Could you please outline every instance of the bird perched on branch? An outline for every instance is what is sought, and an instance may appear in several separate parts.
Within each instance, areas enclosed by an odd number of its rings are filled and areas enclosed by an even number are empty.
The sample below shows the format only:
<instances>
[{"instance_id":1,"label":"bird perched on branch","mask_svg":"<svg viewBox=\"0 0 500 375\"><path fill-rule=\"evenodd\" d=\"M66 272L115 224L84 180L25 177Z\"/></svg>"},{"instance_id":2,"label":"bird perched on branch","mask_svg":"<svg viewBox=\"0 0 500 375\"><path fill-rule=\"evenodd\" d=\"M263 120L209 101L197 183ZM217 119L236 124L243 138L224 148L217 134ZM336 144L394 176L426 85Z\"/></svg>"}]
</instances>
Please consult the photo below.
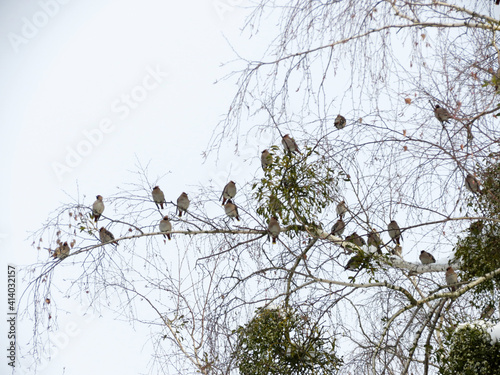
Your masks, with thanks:
<instances>
[{"instance_id":1,"label":"bird perched on branch","mask_svg":"<svg viewBox=\"0 0 500 375\"><path fill-rule=\"evenodd\" d=\"M395 243L398 245L400 245L400 240L402 239L401 235L401 231L399 226L395 220L392 220L388 225L388 231L389 235L394 242Z\"/></svg>"},{"instance_id":2,"label":"bird perched on branch","mask_svg":"<svg viewBox=\"0 0 500 375\"><path fill-rule=\"evenodd\" d=\"M114 235L104 227L101 227L99 231L99 234L101 242L103 243L114 242L112 243L118 245L118 243L115 239Z\"/></svg>"},{"instance_id":3,"label":"bird perched on branch","mask_svg":"<svg viewBox=\"0 0 500 375\"><path fill-rule=\"evenodd\" d=\"M447 268L445 275L447 285L452 285L457 283L458 281L457 275L452 267L451 266ZM457 286L450 286L450 290L453 292L457 290Z\"/></svg>"},{"instance_id":4,"label":"bird perched on branch","mask_svg":"<svg viewBox=\"0 0 500 375\"><path fill-rule=\"evenodd\" d=\"M266 149L267 150L263 150L261 156L261 165L263 170L264 170L271 165L272 161L272 156L270 152Z\"/></svg>"},{"instance_id":5,"label":"bird perched on branch","mask_svg":"<svg viewBox=\"0 0 500 375\"><path fill-rule=\"evenodd\" d=\"M426 251L422 250L420 254L419 258L422 264L427 265L427 264L436 263L436 261L433 255Z\"/></svg>"},{"instance_id":6,"label":"bird perched on branch","mask_svg":"<svg viewBox=\"0 0 500 375\"><path fill-rule=\"evenodd\" d=\"M235 218L239 221L240 221L238 213L237 205L233 204L232 200L228 200L224 207L226 215L233 219L234 218Z\"/></svg>"},{"instance_id":7,"label":"bird perched on branch","mask_svg":"<svg viewBox=\"0 0 500 375\"><path fill-rule=\"evenodd\" d=\"M268 224L268 231L270 234L272 238L272 243L276 245L276 241L280 233L281 229L278 221L276 217L271 217Z\"/></svg>"},{"instance_id":8,"label":"bird perched on branch","mask_svg":"<svg viewBox=\"0 0 500 375\"><path fill-rule=\"evenodd\" d=\"M346 201L342 201L338 203L336 207L336 212L338 216L342 219L343 219L343 217L348 210L345 202Z\"/></svg>"},{"instance_id":9,"label":"bird perched on branch","mask_svg":"<svg viewBox=\"0 0 500 375\"><path fill-rule=\"evenodd\" d=\"M368 238L367 240L368 246L374 246L377 250L378 253L381 253L380 246L381 248L382 243L381 239L379 235L376 231L376 230L372 228L372 231L368 234Z\"/></svg>"},{"instance_id":10,"label":"bird perched on branch","mask_svg":"<svg viewBox=\"0 0 500 375\"><path fill-rule=\"evenodd\" d=\"M355 271L360 268L364 261L364 257L362 255L358 254L350 258L346 266L345 265L345 270L348 270Z\"/></svg>"},{"instance_id":11,"label":"bird perched on branch","mask_svg":"<svg viewBox=\"0 0 500 375\"><path fill-rule=\"evenodd\" d=\"M168 216L164 216L162 220L160 221L159 226L159 230L164 233L166 233L162 235L169 240L171 240L171 236L170 231L171 233L172 227L170 220L169 222Z\"/></svg>"},{"instance_id":12,"label":"bird perched on branch","mask_svg":"<svg viewBox=\"0 0 500 375\"><path fill-rule=\"evenodd\" d=\"M67 242L63 242L65 243L59 245L55 250L53 254L53 258L63 259L67 257L70 253L70 248Z\"/></svg>"},{"instance_id":13,"label":"bird perched on branch","mask_svg":"<svg viewBox=\"0 0 500 375\"><path fill-rule=\"evenodd\" d=\"M153 188L152 195L153 199L155 203L158 208L164 209L164 203L166 203L165 198L163 191L158 187L160 186L156 186Z\"/></svg>"},{"instance_id":14,"label":"bird perched on branch","mask_svg":"<svg viewBox=\"0 0 500 375\"><path fill-rule=\"evenodd\" d=\"M297 144L293 138L291 138L287 133L282 139L282 143L285 149L285 151L296 152L300 154L301 153L299 149Z\"/></svg>"},{"instance_id":15,"label":"bird perched on branch","mask_svg":"<svg viewBox=\"0 0 500 375\"><path fill-rule=\"evenodd\" d=\"M351 242L358 246L359 247L366 245L366 243L364 239L355 232L350 235L351 236L346 237L345 241Z\"/></svg>"},{"instance_id":16,"label":"bird perched on branch","mask_svg":"<svg viewBox=\"0 0 500 375\"><path fill-rule=\"evenodd\" d=\"M220 199L222 199L222 205L225 205L226 201L232 199L236 194L237 190L234 182L233 181L229 181L231 182L227 183L223 190L222 194Z\"/></svg>"},{"instance_id":17,"label":"bird perched on branch","mask_svg":"<svg viewBox=\"0 0 500 375\"><path fill-rule=\"evenodd\" d=\"M400 245L396 245L392 251L391 253L394 255L400 256L401 258L402 254L402 247Z\"/></svg>"},{"instance_id":18,"label":"bird perched on branch","mask_svg":"<svg viewBox=\"0 0 500 375\"><path fill-rule=\"evenodd\" d=\"M465 181L465 185L468 190L474 193L476 193L480 192L480 184L478 180L471 174L468 174L466 177Z\"/></svg>"},{"instance_id":19,"label":"bird perched on branch","mask_svg":"<svg viewBox=\"0 0 500 375\"><path fill-rule=\"evenodd\" d=\"M345 224L343 220L341 219L339 219L333 226L331 232L331 234L337 236L341 236L345 229Z\"/></svg>"},{"instance_id":20,"label":"bird perched on branch","mask_svg":"<svg viewBox=\"0 0 500 375\"><path fill-rule=\"evenodd\" d=\"M94 217L95 222L97 223L104 210L105 207L103 202L103 198L100 194L96 196L96 200L93 204L92 209L92 213Z\"/></svg>"},{"instance_id":21,"label":"bird perched on branch","mask_svg":"<svg viewBox=\"0 0 500 375\"><path fill-rule=\"evenodd\" d=\"M436 105L434 111L435 117L443 124L444 122L449 123L449 119L452 118L451 114L449 113L447 109L443 108L438 105Z\"/></svg>"},{"instance_id":22,"label":"bird perched on branch","mask_svg":"<svg viewBox=\"0 0 500 375\"><path fill-rule=\"evenodd\" d=\"M178 215L180 217L182 216L182 212L187 212L187 210L190 204L190 201L187 194L184 192L178 197L177 201Z\"/></svg>"},{"instance_id":23,"label":"bird perched on branch","mask_svg":"<svg viewBox=\"0 0 500 375\"><path fill-rule=\"evenodd\" d=\"M346 125L346 120L343 116L339 114L335 119L334 121L334 125L338 130L343 129Z\"/></svg>"}]
</instances>

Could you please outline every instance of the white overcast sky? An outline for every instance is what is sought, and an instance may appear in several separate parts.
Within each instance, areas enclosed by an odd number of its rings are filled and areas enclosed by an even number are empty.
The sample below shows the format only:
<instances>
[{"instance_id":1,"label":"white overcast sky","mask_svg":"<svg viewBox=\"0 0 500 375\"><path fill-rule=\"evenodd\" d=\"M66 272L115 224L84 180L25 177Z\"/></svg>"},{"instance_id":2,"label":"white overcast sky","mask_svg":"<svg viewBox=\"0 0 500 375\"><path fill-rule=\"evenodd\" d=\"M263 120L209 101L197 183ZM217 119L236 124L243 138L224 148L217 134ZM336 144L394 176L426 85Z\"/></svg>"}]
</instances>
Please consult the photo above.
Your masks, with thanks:
<instances>
[{"instance_id":1,"label":"white overcast sky","mask_svg":"<svg viewBox=\"0 0 500 375\"><path fill-rule=\"evenodd\" d=\"M8 262L23 267L36 261L38 256L26 239L30 231L38 229L50 213L71 196L76 197L78 189L92 199L97 193L107 197L116 192L116 187L129 179L138 159L145 164L151 161L150 174L153 178L172 171L165 191L175 191L173 199L188 186L198 184L214 176L214 162L203 165L201 155L215 126L226 112L236 88L231 82L213 83L232 70L220 64L236 58L227 40L238 48L245 11L240 8L246 1L224 0L162 1L158 0L129 1L4 0L0 4L0 87L2 102L0 117L2 133L0 140L3 208L5 213L0 217L1 273L5 281ZM106 317L82 316L77 302L60 315L59 349L50 362L41 367L40 374L146 374L151 352L145 329ZM19 322L17 327L22 353L26 354L31 322ZM223 160L217 167L223 181L231 166ZM0 325L3 348L7 346L6 318ZM0 374L11 373L2 353ZM3 312L8 310L4 286L0 293ZM256 152L255 169L261 163ZM18 280L18 298L23 284ZM87 138L86 134L94 138L94 146ZM18 367L15 374L25 374Z\"/></svg>"}]
</instances>

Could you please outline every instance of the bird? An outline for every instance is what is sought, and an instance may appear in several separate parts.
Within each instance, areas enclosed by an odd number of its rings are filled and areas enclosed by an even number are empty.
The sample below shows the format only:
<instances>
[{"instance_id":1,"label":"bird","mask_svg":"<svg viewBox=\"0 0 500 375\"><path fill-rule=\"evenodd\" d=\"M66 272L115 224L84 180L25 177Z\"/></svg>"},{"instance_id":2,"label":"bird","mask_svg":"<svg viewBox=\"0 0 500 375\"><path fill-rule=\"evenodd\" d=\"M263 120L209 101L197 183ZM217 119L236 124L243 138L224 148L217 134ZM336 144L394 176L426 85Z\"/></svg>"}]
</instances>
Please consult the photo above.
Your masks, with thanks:
<instances>
[{"instance_id":1,"label":"bird","mask_svg":"<svg viewBox=\"0 0 500 375\"><path fill-rule=\"evenodd\" d=\"M472 174L468 174L466 177L465 182L465 187L470 191L474 193L480 192L480 186L479 182Z\"/></svg>"},{"instance_id":2,"label":"bird","mask_svg":"<svg viewBox=\"0 0 500 375\"><path fill-rule=\"evenodd\" d=\"M367 240L368 246L374 246L377 250L377 252L381 253L380 246L381 248L382 243L381 239L379 235L376 230L372 228L372 230L368 235L368 236Z\"/></svg>"},{"instance_id":3,"label":"bird","mask_svg":"<svg viewBox=\"0 0 500 375\"><path fill-rule=\"evenodd\" d=\"M231 181L227 183L224 188L220 199L222 199L222 205L224 205L225 204L227 200L234 198L234 195L235 197L237 191L235 183L232 181Z\"/></svg>"},{"instance_id":4,"label":"bird","mask_svg":"<svg viewBox=\"0 0 500 375\"><path fill-rule=\"evenodd\" d=\"M350 258L347 264L344 268L346 270L356 271L356 270L360 268L364 261L364 257L362 255L358 254Z\"/></svg>"},{"instance_id":5,"label":"bird","mask_svg":"<svg viewBox=\"0 0 500 375\"><path fill-rule=\"evenodd\" d=\"M164 203L166 203L165 198L163 191L158 187L160 186L156 186L153 188L152 195L153 199L156 205L159 209L164 209Z\"/></svg>"},{"instance_id":6,"label":"bird","mask_svg":"<svg viewBox=\"0 0 500 375\"><path fill-rule=\"evenodd\" d=\"M343 218L343 217L347 211L347 207L345 201L342 201L338 203L336 207L336 211L338 215L342 220Z\"/></svg>"},{"instance_id":7,"label":"bird","mask_svg":"<svg viewBox=\"0 0 500 375\"><path fill-rule=\"evenodd\" d=\"M436 263L436 261L433 255L426 251L422 250L420 254L419 258L422 264L427 265L427 264Z\"/></svg>"},{"instance_id":8,"label":"bird","mask_svg":"<svg viewBox=\"0 0 500 375\"><path fill-rule=\"evenodd\" d=\"M64 242L64 243L58 246L55 250L53 256L53 258L63 259L67 257L70 253L70 248L67 242Z\"/></svg>"},{"instance_id":9,"label":"bird","mask_svg":"<svg viewBox=\"0 0 500 375\"><path fill-rule=\"evenodd\" d=\"M287 133L282 139L282 143L285 149L285 151L296 152L300 154L301 153L299 149L297 144L293 138L291 138Z\"/></svg>"},{"instance_id":10,"label":"bird","mask_svg":"<svg viewBox=\"0 0 500 375\"><path fill-rule=\"evenodd\" d=\"M270 152L266 149L262 151L261 156L261 165L263 170L267 170L266 169L272 162L272 156Z\"/></svg>"},{"instance_id":11,"label":"bird","mask_svg":"<svg viewBox=\"0 0 500 375\"><path fill-rule=\"evenodd\" d=\"M341 236L345 229L345 224L343 220L341 219L339 219L333 226L331 232L332 235Z\"/></svg>"},{"instance_id":12,"label":"bird","mask_svg":"<svg viewBox=\"0 0 500 375\"><path fill-rule=\"evenodd\" d=\"M449 123L449 119L452 118L451 114L449 113L447 109L443 108L438 105L436 105L434 111L435 116L441 123L442 124L445 122Z\"/></svg>"},{"instance_id":13,"label":"bird","mask_svg":"<svg viewBox=\"0 0 500 375\"><path fill-rule=\"evenodd\" d=\"M457 275L452 267L451 266L446 269L446 271L445 276L447 285L449 285L456 284L458 281ZM450 290L453 292L457 290L457 287L455 286L450 286Z\"/></svg>"},{"instance_id":14,"label":"bird","mask_svg":"<svg viewBox=\"0 0 500 375\"><path fill-rule=\"evenodd\" d=\"M402 239L401 235L401 231L400 228L395 220L392 220L388 225L388 231L389 235L394 242L395 243L398 245L400 245L400 240Z\"/></svg>"},{"instance_id":15,"label":"bird","mask_svg":"<svg viewBox=\"0 0 500 375\"><path fill-rule=\"evenodd\" d=\"M235 218L239 221L240 221L238 213L237 206L234 204L233 204L232 200L228 200L224 207L226 215L230 217L231 218Z\"/></svg>"},{"instance_id":16,"label":"bird","mask_svg":"<svg viewBox=\"0 0 500 375\"><path fill-rule=\"evenodd\" d=\"M400 245L396 245L392 251L391 253L394 255L400 256L401 258L402 254L402 247Z\"/></svg>"},{"instance_id":17,"label":"bird","mask_svg":"<svg viewBox=\"0 0 500 375\"><path fill-rule=\"evenodd\" d=\"M190 204L190 201L187 194L184 191L179 197L177 200L178 216L180 217L182 216L182 212L187 212L187 210Z\"/></svg>"},{"instance_id":18,"label":"bird","mask_svg":"<svg viewBox=\"0 0 500 375\"><path fill-rule=\"evenodd\" d=\"M351 236L346 237L346 241L351 242L358 246L359 247L366 245L366 243L364 239L355 232L350 235Z\"/></svg>"},{"instance_id":19,"label":"bird","mask_svg":"<svg viewBox=\"0 0 500 375\"><path fill-rule=\"evenodd\" d=\"M99 231L99 234L101 242L104 243L113 242L114 244L118 245L118 243L115 239L114 235L104 227L101 227Z\"/></svg>"},{"instance_id":20,"label":"bird","mask_svg":"<svg viewBox=\"0 0 500 375\"><path fill-rule=\"evenodd\" d=\"M271 217L269 220L268 227L268 231L271 235L272 239L272 243L275 244L281 230L279 223L276 217Z\"/></svg>"},{"instance_id":21,"label":"bird","mask_svg":"<svg viewBox=\"0 0 500 375\"><path fill-rule=\"evenodd\" d=\"M162 235L169 240L171 240L171 236L170 231L171 233L172 227L170 220L169 222L168 216L164 216L162 220L160 221L159 226L159 230L164 233L166 233Z\"/></svg>"},{"instance_id":22,"label":"bird","mask_svg":"<svg viewBox=\"0 0 500 375\"><path fill-rule=\"evenodd\" d=\"M96 196L96 200L93 204L92 209L92 213L94 217L95 222L97 223L104 210L105 207L103 202L103 198L100 194Z\"/></svg>"},{"instance_id":23,"label":"bird","mask_svg":"<svg viewBox=\"0 0 500 375\"><path fill-rule=\"evenodd\" d=\"M346 125L346 120L343 116L339 114L335 119L334 121L334 125L338 130L343 129Z\"/></svg>"}]
</instances>

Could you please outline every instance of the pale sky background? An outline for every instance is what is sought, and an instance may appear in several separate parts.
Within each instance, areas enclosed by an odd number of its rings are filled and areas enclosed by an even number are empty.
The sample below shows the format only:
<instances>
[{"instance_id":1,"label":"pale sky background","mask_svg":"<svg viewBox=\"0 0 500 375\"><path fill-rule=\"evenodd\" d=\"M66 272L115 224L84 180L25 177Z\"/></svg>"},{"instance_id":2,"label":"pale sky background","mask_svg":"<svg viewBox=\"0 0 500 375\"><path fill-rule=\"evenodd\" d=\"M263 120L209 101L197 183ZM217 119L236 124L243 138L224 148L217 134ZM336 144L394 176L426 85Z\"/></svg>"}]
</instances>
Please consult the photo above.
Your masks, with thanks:
<instances>
[{"instance_id":1,"label":"pale sky background","mask_svg":"<svg viewBox=\"0 0 500 375\"><path fill-rule=\"evenodd\" d=\"M5 213L0 219L1 275L5 281L8 262L21 267L37 261L37 254L27 240L30 231L38 229L52 211L79 191L91 202L96 194L108 196L116 192L116 187L129 179L138 159L145 164L151 160L150 176L160 176L171 171L164 183L170 185L163 191L173 191L171 199L175 199L187 186L199 184L218 173L222 182L233 167L223 160L216 168L213 160L203 165L201 155L215 126L227 110L236 88L231 82L213 83L238 66L221 67L221 63L236 59L228 40L237 47L241 28L246 12L240 8L246 1L223 0L165 1L154 0L138 1L64 1L60 0L24 1L4 0L0 6L0 84L2 107L0 112L2 161L0 169L4 182L1 186ZM81 316L80 307L75 301L67 312L59 315L60 336L59 351L48 364L41 367L39 374L146 374L151 352L147 329L140 327L133 328L126 322L114 321L111 317ZM18 322L19 345L25 355L32 322ZM106 133L88 150L85 132L95 134L101 123L107 123ZM7 346L6 317L0 325L3 349ZM1 358L0 374L11 373L4 353ZM7 310L6 286L0 292L3 312ZM14 373L23 375L23 360L18 354L18 367ZM80 147L81 160L66 159ZM124 95L132 95L138 102L125 104ZM261 167L256 149L255 168ZM23 287L18 279L18 299ZM68 168L57 174L53 168Z\"/></svg>"}]
</instances>

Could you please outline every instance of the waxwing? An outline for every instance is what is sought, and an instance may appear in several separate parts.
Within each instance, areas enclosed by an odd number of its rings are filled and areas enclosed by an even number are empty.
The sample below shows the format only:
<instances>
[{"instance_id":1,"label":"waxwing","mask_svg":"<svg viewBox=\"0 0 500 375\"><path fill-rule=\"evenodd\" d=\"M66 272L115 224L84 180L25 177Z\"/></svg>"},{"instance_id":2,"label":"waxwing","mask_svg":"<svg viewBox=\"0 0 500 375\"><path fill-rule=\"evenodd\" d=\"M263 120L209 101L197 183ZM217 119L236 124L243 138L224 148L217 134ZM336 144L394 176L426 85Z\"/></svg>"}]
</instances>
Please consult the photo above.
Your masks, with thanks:
<instances>
[{"instance_id":1,"label":"waxwing","mask_svg":"<svg viewBox=\"0 0 500 375\"><path fill-rule=\"evenodd\" d=\"M104 227L101 227L99 231L99 234L101 242L103 243L114 242L112 243L118 245L118 242L113 240L115 240L115 239L114 235Z\"/></svg>"},{"instance_id":2,"label":"waxwing","mask_svg":"<svg viewBox=\"0 0 500 375\"><path fill-rule=\"evenodd\" d=\"M152 191L152 196L155 203L158 208L164 209L165 197L163 191L158 187L160 186L155 186Z\"/></svg>"},{"instance_id":3,"label":"waxwing","mask_svg":"<svg viewBox=\"0 0 500 375\"><path fill-rule=\"evenodd\" d=\"M450 118L452 118L452 117L448 111L444 108L443 108L438 105L436 105L434 111L435 116L441 123L442 125L445 121L446 122L448 123Z\"/></svg>"},{"instance_id":4,"label":"waxwing","mask_svg":"<svg viewBox=\"0 0 500 375\"><path fill-rule=\"evenodd\" d=\"M291 138L287 133L282 139L282 143L285 149L285 151L295 152L300 153L300 151L297 144L293 138Z\"/></svg>"},{"instance_id":5,"label":"waxwing","mask_svg":"<svg viewBox=\"0 0 500 375\"><path fill-rule=\"evenodd\" d=\"M337 204L336 209L337 214L342 220L343 218L343 217L347 211L347 207L345 201L342 201Z\"/></svg>"},{"instance_id":6,"label":"waxwing","mask_svg":"<svg viewBox=\"0 0 500 375\"><path fill-rule=\"evenodd\" d=\"M237 190L234 182L233 181L229 181L231 182L227 183L223 190L222 194L220 199L222 199L222 205L225 205L226 201L232 199L236 194Z\"/></svg>"},{"instance_id":7,"label":"waxwing","mask_svg":"<svg viewBox=\"0 0 500 375\"><path fill-rule=\"evenodd\" d=\"M401 235L401 231L399 226L395 220L392 220L388 225L388 231L389 235L394 242L398 245L400 245Z\"/></svg>"},{"instance_id":8,"label":"waxwing","mask_svg":"<svg viewBox=\"0 0 500 375\"><path fill-rule=\"evenodd\" d=\"M261 165L264 171L272 162L272 156L270 152L266 149L267 150L262 151L261 158Z\"/></svg>"},{"instance_id":9,"label":"waxwing","mask_svg":"<svg viewBox=\"0 0 500 375\"><path fill-rule=\"evenodd\" d=\"M372 228L372 230L368 235L368 236L367 240L368 246L374 246L377 250L377 252L381 253L380 246L381 248L382 243L381 239L379 235L376 230Z\"/></svg>"},{"instance_id":10,"label":"waxwing","mask_svg":"<svg viewBox=\"0 0 500 375\"><path fill-rule=\"evenodd\" d=\"M364 261L364 257L358 254L350 258L346 266L345 265L345 270L348 270L355 271L360 268Z\"/></svg>"},{"instance_id":11,"label":"waxwing","mask_svg":"<svg viewBox=\"0 0 500 375\"><path fill-rule=\"evenodd\" d=\"M92 209L92 213L94 217L95 222L97 223L104 210L103 198L100 194L96 196L96 200L93 204Z\"/></svg>"},{"instance_id":12,"label":"waxwing","mask_svg":"<svg viewBox=\"0 0 500 375\"><path fill-rule=\"evenodd\" d=\"M334 121L334 125L338 130L343 129L346 125L346 120L343 116L339 114L335 119Z\"/></svg>"},{"instance_id":13,"label":"waxwing","mask_svg":"<svg viewBox=\"0 0 500 375\"><path fill-rule=\"evenodd\" d=\"M452 267L451 266L447 268L445 275L447 285L449 285L456 284L458 281L457 275ZM457 290L457 286L451 286L450 289L452 292Z\"/></svg>"},{"instance_id":14,"label":"waxwing","mask_svg":"<svg viewBox=\"0 0 500 375\"><path fill-rule=\"evenodd\" d=\"M465 181L465 185L468 190L474 193L480 192L480 186L479 182L473 175L469 174L466 177Z\"/></svg>"},{"instance_id":15,"label":"waxwing","mask_svg":"<svg viewBox=\"0 0 500 375\"><path fill-rule=\"evenodd\" d=\"M54 258L63 259L67 257L70 253L70 248L67 242L64 242L64 243L58 246L54 252L53 257Z\"/></svg>"},{"instance_id":16,"label":"waxwing","mask_svg":"<svg viewBox=\"0 0 500 375\"><path fill-rule=\"evenodd\" d=\"M281 230L279 223L276 217L271 217L273 218L270 218L268 226L268 231L270 234L272 238L272 243L275 244Z\"/></svg>"},{"instance_id":17,"label":"waxwing","mask_svg":"<svg viewBox=\"0 0 500 375\"><path fill-rule=\"evenodd\" d=\"M235 218L239 221L240 221L238 213L238 210L236 205L232 203L232 200L228 200L224 207L226 215L230 217L231 218Z\"/></svg>"},{"instance_id":18,"label":"waxwing","mask_svg":"<svg viewBox=\"0 0 500 375\"><path fill-rule=\"evenodd\" d=\"M187 212L187 210L190 204L190 201L187 194L184 191L179 197L177 200L178 216L180 217L182 216L182 212Z\"/></svg>"},{"instance_id":19,"label":"waxwing","mask_svg":"<svg viewBox=\"0 0 500 375\"><path fill-rule=\"evenodd\" d=\"M426 251L422 250L420 254L419 258L422 264L427 265L427 264L436 263L436 261L433 255Z\"/></svg>"},{"instance_id":20,"label":"waxwing","mask_svg":"<svg viewBox=\"0 0 500 375\"><path fill-rule=\"evenodd\" d=\"M159 224L159 228L160 232L166 233L163 236L169 240L171 240L171 236L170 231L171 233L172 227L170 220L169 222L168 216L164 216L162 220L161 220Z\"/></svg>"},{"instance_id":21,"label":"waxwing","mask_svg":"<svg viewBox=\"0 0 500 375\"><path fill-rule=\"evenodd\" d=\"M331 232L331 234L337 236L341 236L345 229L345 224L343 220L341 219L339 219L333 226Z\"/></svg>"}]
</instances>

